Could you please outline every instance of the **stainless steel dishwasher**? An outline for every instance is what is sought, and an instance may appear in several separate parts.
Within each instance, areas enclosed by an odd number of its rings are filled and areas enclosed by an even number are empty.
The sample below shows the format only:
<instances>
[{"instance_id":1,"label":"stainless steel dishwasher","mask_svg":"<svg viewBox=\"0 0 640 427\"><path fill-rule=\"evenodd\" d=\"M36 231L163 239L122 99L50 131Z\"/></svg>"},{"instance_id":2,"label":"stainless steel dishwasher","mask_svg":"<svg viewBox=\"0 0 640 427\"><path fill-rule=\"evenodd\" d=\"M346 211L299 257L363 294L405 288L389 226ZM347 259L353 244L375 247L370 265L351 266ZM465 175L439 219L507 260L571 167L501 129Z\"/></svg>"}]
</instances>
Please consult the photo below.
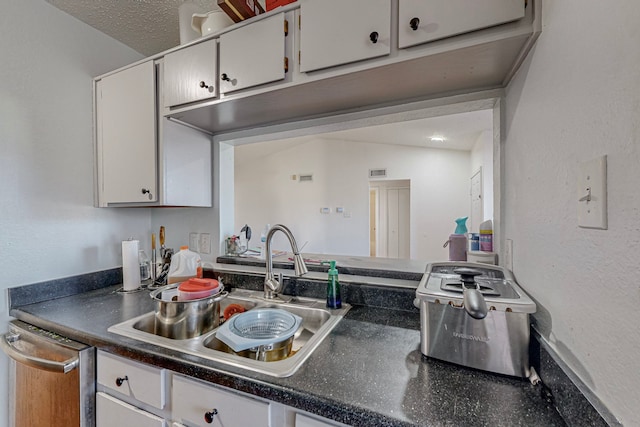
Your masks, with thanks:
<instances>
[{"instance_id":1,"label":"stainless steel dishwasher","mask_svg":"<svg viewBox=\"0 0 640 427\"><path fill-rule=\"evenodd\" d=\"M70 426L93 427L95 423L95 349L15 319L9 323L9 330L0 341L0 347L10 357L9 376L9 425L17 427L33 427Z\"/></svg>"}]
</instances>

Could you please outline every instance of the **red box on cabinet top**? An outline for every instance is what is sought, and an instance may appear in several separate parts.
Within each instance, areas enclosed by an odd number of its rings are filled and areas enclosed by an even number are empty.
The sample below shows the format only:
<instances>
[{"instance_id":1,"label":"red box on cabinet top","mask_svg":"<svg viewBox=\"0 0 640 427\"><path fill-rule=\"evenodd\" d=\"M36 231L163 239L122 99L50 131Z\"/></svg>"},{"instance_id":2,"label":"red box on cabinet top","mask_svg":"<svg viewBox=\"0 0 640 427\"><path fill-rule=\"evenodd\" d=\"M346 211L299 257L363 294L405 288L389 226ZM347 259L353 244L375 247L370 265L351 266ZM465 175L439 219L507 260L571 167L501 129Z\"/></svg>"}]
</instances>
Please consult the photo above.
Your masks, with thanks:
<instances>
[{"instance_id":1,"label":"red box on cabinet top","mask_svg":"<svg viewBox=\"0 0 640 427\"><path fill-rule=\"evenodd\" d=\"M266 11L269 11L281 6L295 2L297 0L266 0L265 7L266 7Z\"/></svg>"}]
</instances>

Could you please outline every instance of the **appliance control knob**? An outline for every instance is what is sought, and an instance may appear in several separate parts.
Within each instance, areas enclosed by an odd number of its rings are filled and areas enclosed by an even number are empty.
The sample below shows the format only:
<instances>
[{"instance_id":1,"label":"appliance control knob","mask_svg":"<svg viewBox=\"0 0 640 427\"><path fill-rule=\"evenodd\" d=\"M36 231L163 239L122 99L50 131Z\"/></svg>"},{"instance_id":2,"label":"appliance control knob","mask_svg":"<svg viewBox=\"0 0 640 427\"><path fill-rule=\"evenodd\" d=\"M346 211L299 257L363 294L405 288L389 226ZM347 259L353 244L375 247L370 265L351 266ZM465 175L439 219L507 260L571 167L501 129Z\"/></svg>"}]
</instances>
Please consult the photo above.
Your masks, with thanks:
<instances>
[{"instance_id":1,"label":"appliance control knob","mask_svg":"<svg viewBox=\"0 0 640 427\"><path fill-rule=\"evenodd\" d=\"M214 408L213 410L204 414L204 419L206 423L210 424L213 422L215 415L219 414L218 413L217 409Z\"/></svg>"},{"instance_id":2,"label":"appliance control knob","mask_svg":"<svg viewBox=\"0 0 640 427\"><path fill-rule=\"evenodd\" d=\"M471 287L476 288L475 281L475 276L482 275L484 272L471 268L461 267L453 270L454 273L460 275L464 286L467 287Z\"/></svg>"}]
</instances>

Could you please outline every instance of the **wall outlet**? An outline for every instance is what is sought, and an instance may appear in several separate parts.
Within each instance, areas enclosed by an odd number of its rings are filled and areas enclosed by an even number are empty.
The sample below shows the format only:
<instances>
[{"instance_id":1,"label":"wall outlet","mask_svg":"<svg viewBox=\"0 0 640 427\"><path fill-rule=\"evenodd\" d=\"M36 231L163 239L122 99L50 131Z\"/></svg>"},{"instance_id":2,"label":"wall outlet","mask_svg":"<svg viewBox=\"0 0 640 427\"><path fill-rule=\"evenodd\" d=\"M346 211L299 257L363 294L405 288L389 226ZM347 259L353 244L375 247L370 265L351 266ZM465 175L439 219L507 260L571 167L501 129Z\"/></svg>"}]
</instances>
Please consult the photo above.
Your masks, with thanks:
<instances>
[{"instance_id":1,"label":"wall outlet","mask_svg":"<svg viewBox=\"0 0 640 427\"><path fill-rule=\"evenodd\" d=\"M211 251L211 243L210 234L208 233L202 233L200 234L199 243L199 252L205 254L209 254Z\"/></svg>"},{"instance_id":2,"label":"wall outlet","mask_svg":"<svg viewBox=\"0 0 640 427\"><path fill-rule=\"evenodd\" d=\"M199 234L194 232L193 232L189 234L189 250L196 252L200 251L199 250Z\"/></svg>"}]
</instances>

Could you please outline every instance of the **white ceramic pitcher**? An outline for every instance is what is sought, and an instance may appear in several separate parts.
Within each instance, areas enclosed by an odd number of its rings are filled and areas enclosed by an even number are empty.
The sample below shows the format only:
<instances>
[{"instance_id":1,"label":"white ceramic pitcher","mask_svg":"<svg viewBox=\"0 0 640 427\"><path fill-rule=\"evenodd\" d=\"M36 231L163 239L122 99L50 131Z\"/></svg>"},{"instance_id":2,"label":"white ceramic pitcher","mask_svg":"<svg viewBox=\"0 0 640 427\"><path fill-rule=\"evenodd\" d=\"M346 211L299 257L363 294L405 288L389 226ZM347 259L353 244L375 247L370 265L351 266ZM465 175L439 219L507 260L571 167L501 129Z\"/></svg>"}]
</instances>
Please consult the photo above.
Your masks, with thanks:
<instances>
[{"instance_id":1,"label":"white ceramic pitcher","mask_svg":"<svg viewBox=\"0 0 640 427\"><path fill-rule=\"evenodd\" d=\"M232 19L222 10L214 10L204 14L192 14L192 21L191 25L194 30L203 36L216 32L234 23Z\"/></svg>"}]
</instances>

